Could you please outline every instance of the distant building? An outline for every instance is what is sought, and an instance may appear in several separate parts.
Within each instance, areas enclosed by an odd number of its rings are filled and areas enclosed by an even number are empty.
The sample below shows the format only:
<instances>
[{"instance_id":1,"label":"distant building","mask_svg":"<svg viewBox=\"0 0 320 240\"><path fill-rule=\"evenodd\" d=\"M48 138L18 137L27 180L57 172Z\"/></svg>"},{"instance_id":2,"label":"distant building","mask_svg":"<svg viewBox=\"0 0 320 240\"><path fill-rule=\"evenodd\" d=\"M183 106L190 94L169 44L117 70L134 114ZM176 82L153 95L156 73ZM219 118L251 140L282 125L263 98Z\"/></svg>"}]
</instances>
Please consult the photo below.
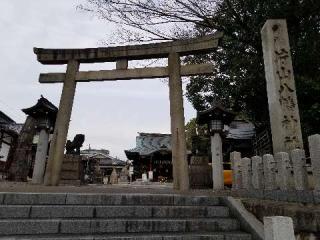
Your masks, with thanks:
<instances>
[{"instance_id":1,"label":"distant building","mask_svg":"<svg viewBox=\"0 0 320 240\"><path fill-rule=\"evenodd\" d=\"M81 151L80 154L82 157L84 168L85 173L88 177L89 178L88 182L97 183L102 183L103 179L102 178L107 176L108 178L111 174L113 169L115 168L117 170L118 174L126 164L126 161L120 159L109 155L109 150L103 149L98 150L89 148Z\"/></svg>"},{"instance_id":2,"label":"distant building","mask_svg":"<svg viewBox=\"0 0 320 240\"><path fill-rule=\"evenodd\" d=\"M9 164L7 162L9 158L13 153L19 134L22 128L23 124L18 124L8 116L0 110L0 171L3 172L7 170Z\"/></svg>"},{"instance_id":3,"label":"distant building","mask_svg":"<svg viewBox=\"0 0 320 240\"><path fill-rule=\"evenodd\" d=\"M153 171L153 179L156 181L160 181L164 179L172 180L172 157L171 138L171 134L149 133L139 133L139 136L136 137L136 147L129 150L125 150L125 153L128 159L133 161L134 171L134 178L141 178L142 174L149 171Z\"/></svg>"},{"instance_id":4,"label":"distant building","mask_svg":"<svg viewBox=\"0 0 320 240\"><path fill-rule=\"evenodd\" d=\"M229 125L227 129L227 133L223 139L223 156L224 162L229 162L229 157L231 152L236 151L241 152L242 156L244 157L248 156L252 156L253 150L253 141L255 137L255 133L256 133L254 124L252 122L240 119L236 120L233 120ZM207 136L194 136L192 140L192 154L197 155L208 156L209 160L211 157L210 138Z\"/></svg>"},{"instance_id":5,"label":"distant building","mask_svg":"<svg viewBox=\"0 0 320 240\"><path fill-rule=\"evenodd\" d=\"M171 134L149 133L140 133L136 138L136 147L125 151L125 153L128 159L133 161L134 171L134 178L141 178L142 174L153 170L153 179L156 181L160 181L165 177L168 181L172 180L172 157ZM229 126L228 133L223 141L223 151L226 161L228 162L230 152L235 151L240 151L244 156L252 154L252 141L255 135L255 127L251 122L244 120L233 120ZM192 155L197 155L201 152L205 156L211 159L209 138L205 137L199 139L195 138L195 148L193 146ZM199 146L202 148L199 153L197 149ZM188 153L188 162L191 155L191 153Z\"/></svg>"},{"instance_id":6,"label":"distant building","mask_svg":"<svg viewBox=\"0 0 320 240\"><path fill-rule=\"evenodd\" d=\"M241 152L241 153L243 157L250 156L252 155L253 149L253 140L255 136L255 127L253 123L245 120L234 120L230 123L229 127L229 131L223 143L224 143L224 147L225 151L224 151L227 155L228 157L230 152L235 151Z\"/></svg>"},{"instance_id":7,"label":"distant building","mask_svg":"<svg viewBox=\"0 0 320 240\"><path fill-rule=\"evenodd\" d=\"M95 154L100 154L109 155L110 153L110 151L106 149L91 149L89 145L89 148L84 150L80 150L82 151L80 152L82 156L91 156Z\"/></svg>"}]
</instances>

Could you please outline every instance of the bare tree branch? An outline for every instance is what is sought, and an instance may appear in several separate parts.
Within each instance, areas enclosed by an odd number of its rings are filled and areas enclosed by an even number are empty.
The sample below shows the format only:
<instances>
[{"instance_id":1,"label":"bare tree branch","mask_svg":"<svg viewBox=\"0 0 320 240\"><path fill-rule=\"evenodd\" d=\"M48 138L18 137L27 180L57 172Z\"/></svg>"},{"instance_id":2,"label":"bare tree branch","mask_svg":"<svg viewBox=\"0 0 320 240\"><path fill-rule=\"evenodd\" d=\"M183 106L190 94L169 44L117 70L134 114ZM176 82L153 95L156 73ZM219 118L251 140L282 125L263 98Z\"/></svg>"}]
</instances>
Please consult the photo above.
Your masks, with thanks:
<instances>
[{"instance_id":1,"label":"bare tree branch","mask_svg":"<svg viewBox=\"0 0 320 240\"><path fill-rule=\"evenodd\" d=\"M211 28L214 30L211 19L214 14L216 3L222 0L137 0L87 0L87 4L83 4L78 6L79 9L95 14L100 18L112 23L119 25L124 29L127 36L132 35L127 39L130 41L145 41L168 40L176 39L180 35L186 35L188 32L192 34L191 29L195 29L195 26L200 26L206 28ZM182 33L177 33L179 29Z\"/></svg>"}]
</instances>

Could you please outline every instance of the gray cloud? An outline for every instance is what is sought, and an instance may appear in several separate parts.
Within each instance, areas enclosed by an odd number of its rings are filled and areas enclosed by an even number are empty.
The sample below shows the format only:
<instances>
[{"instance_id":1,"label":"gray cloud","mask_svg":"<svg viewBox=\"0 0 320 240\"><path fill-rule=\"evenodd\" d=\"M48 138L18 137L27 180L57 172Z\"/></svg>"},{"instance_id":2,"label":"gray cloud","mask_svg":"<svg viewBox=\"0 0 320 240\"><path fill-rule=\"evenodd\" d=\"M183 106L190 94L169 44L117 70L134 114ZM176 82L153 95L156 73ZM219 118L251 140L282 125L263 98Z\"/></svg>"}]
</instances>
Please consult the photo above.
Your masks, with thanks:
<instances>
[{"instance_id":1,"label":"gray cloud","mask_svg":"<svg viewBox=\"0 0 320 240\"><path fill-rule=\"evenodd\" d=\"M113 31L114 27L86 13L76 10L76 5L84 1L68 0L0 0L0 46L1 50L0 69L1 74L0 83L0 109L19 122L25 121L25 116L20 109L33 105L42 94L58 106L62 84L42 84L38 83L39 72L58 72L65 71L65 66L48 66L38 63L33 52L33 47L55 48L98 47L100 41ZM140 80L96 83L78 83L70 126L69 138L73 138L76 133L86 133L85 145L91 144L92 147L109 149L113 155L125 158L123 150L135 147L135 137L138 132L161 132L166 133L170 132L170 120L168 86L162 81L155 79L144 81ZM81 66L81 70L108 69L112 68L114 64L94 64ZM196 114L190 105L185 101L185 116L187 121Z\"/></svg>"}]
</instances>

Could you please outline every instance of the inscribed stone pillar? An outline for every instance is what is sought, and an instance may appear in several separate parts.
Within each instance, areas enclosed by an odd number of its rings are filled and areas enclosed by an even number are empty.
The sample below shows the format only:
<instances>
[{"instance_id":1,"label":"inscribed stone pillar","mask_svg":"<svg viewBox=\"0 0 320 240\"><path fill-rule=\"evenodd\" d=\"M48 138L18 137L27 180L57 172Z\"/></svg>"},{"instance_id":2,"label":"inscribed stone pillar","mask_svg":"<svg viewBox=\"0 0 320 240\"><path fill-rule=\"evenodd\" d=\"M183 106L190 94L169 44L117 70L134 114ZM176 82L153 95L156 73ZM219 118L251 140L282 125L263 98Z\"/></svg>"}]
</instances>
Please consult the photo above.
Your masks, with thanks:
<instances>
[{"instance_id":1,"label":"inscribed stone pillar","mask_svg":"<svg viewBox=\"0 0 320 240\"><path fill-rule=\"evenodd\" d=\"M308 139L309 145L309 149L311 161L313 177L313 180L315 184L315 190L316 190L320 191L320 135L318 134L314 134L316 135L309 136Z\"/></svg>"},{"instance_id":2,"label":"inscribed stone pillar","mask_svg":"<svg viewBox=\"0 0 320 240\"><path fill-rule=\"evenodd\" d=\"M271 128L272 134L273 149L274 153L279 152L289 152L294 149L298 148L302 149L303 147L299 113L292 63L286 21L281 19L276 19L274 20L267 20L261 31L264 61L266 79L267 83L267 90Z\"/></svg>"},{"instance_id":3,"label":"inscribed stone pillar","mask_svg":"<svg viewBox=\"0 0 320 240\"><path fill-rule=\"evenodd\" d=\"M211 138L211 143L212 163L212 168L213 186L213 190L223 190L224 188L224 184L223 165L222 146L222 142L221 137L219 133L214 133L214 134Z\"/></svg>"},{"instance_id":4,"label":"inscribed stone pillar","mask_svg":"<svg viewBox=\"0 0 320 240\"><path fill-rule=\"evenodd\" d=\"M189 184L188 167L186 149L185 122L184 116L183 99L183 95L181 75L180 70L181 66L180 57L178 53L173 52L169 54L168 62L169 78L169 90L170 106L171 126L172 148L173 177L173 184L174 188L184 191L189 189Z\"/></svg>"},{"instance_id":5,"label":"inscribed stone pillar","mask_svg":"<svg viewBox=\"0 0 320 240\"><path fill-rule=\"evenodd\" d=\"M275 216L271 217L264 217L264 240L295 240L293 222L291 218L289 217L278 216Z\"/></svg>"},{"instance_id":6,"label":"inscribed stone pillar","mask_svg":"<svg viewBox=\"0 0 320 240\"><path fill-rule=\"evenodd\" d=\"M291 155L291 156L293 168L294 176L295 189L298 190L307 190L308 188L308 177L307 173L306 164L305 151L300 149L299 149L292 150Z\"/></svg>"},{"instance_id":7,"label":"inscribed stone pillar","mask_svg":"<svg viewBox=\"0 0 320 240\"><path fill-rule=\"evenodd\" d=\"M54 130L53 137L50 147L49 154L48 163L45 176L44 185L58 185L59 183L60 175L62 164L64 157L64 152L72 110L76 86L76 80L75 82L76 75L79 69L79 62L75 60L69 60L67 67L66 75L64 83L57 116Z\"/></svg>"},{"instance_id":8,"label":"inscribed stone pillar","mask_svg":"<svg viewBox=\"0 0 320 240\"><path fill-rule=\"evenodd\" d=\"M278 173L278 178L279 182L278 182L280 190L289 190L290 188L289 184L289 180L291 176L291 170L292 168L290 163L289 154L285 152L280 152L275 154L275 159L277 163Z\"/></svg>"},{"instance_id":9,"label":"inscribed stone pillar","mask_svg":"<svg viewBox=\"0 0 320 240\"><path fill-rule=\"evenodd\" d=\"M232 189L240 189L241 187L241 153L235 151L230 153L230 158L232 173Z\"/></svg>"},{"instance_id":10,"label":"inscribed stone pillar","mask_svg":"<svg viewBox=\"0 0 320 240\"><path fill-rule=\"evenodd\" d=\"M262 158L258 156L255 156L251 158L252 166L252 185L254 189L263 189L264 187L263 165Z\"/></svg>"},{"instance_id":11,"label":"inscribed stone pillar","mask_svg":"<svg viewBox=\"0 0 320 240\"><path fill-rule=\"evenodd\" d=\"M242 158L241 161L241 165L242 183L242 188L247 190L251 189L252 184L251 183L251 159L249 158Z\"/></svg>"},{"instance_id":12,"label":"inscribed stone pillar","mask_svg":"<svg viewBox=\"0 0 320 240\"><path fill-rule=\"evenodd\" d=\"M268 190L273 190L277 188L276 181L277 173L277 169L276 162L271 154L265 154L263 157L264 176L264 181L265 189Z\"/></svg>"},{"instance_id":13,"label":"inscribed stone pillar","mask_svg":"<svg viewBox=\"0 0 320 240\"><path fill-rule=\"evenodd\" d=\"M32 183L37 184L42 184L45 170L46 160L48 147L49 135L49 134L47 130L48 129L42 128L39 133L39 137L35 159L34 169L33 170Z\"/></svg>"}]
</instances>

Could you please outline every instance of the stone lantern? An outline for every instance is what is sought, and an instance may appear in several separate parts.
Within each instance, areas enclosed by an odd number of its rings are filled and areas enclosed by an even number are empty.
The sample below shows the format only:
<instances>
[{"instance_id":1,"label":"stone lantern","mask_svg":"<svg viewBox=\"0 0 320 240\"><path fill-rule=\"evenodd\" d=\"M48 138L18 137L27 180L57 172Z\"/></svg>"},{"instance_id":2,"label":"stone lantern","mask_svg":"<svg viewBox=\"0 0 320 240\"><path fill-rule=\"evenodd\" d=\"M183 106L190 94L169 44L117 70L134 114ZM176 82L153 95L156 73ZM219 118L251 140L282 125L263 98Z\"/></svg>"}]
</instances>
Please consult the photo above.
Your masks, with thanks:
<instances>
[{"instance_id":1,"label":"stone lantern","mask_svg":"<svg viewBox=\"0 0 320 240\"><path fill-rule=\"evenodd\" d=\"M39 137L37 145L37 149L35 158L35 162L33 170L32 183L39 184L43 183L43 178L45 170L47 153L48 149L49 137L50 132L52 132L58 110L58 108L45 98L41 96L36 105L29 108L23 109L22 110L24 113L32 117L36 120L36 127L39 133Z\"/></svg>"},{"instance_id":2,"label":"stone lantern","mask_svg":"<svg viewBox=\"0 0 320 240\"><path fill-rule=\"evenodd\" d=\"M219 104L213 103L211 108L197 113L197 123L201 125L207 124L211 138L212 167L213 185L213 190L220 190L224 189L223 161L222 144L222 137L225 135L226 131L225 125L229 125L233 120L236 114L227 110Z\"/></svg>"}]
</instances>

